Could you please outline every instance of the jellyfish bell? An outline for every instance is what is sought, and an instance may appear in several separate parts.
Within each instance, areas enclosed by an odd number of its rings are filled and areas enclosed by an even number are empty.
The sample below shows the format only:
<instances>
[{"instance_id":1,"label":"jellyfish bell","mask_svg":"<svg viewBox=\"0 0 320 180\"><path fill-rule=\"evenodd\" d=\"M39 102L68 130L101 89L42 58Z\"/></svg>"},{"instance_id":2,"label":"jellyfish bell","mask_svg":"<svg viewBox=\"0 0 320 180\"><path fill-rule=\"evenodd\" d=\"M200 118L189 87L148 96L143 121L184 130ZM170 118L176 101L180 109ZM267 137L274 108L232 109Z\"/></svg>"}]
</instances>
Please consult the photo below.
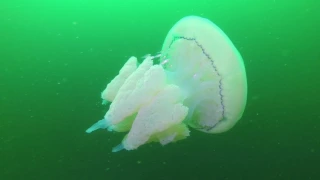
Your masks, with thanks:
<instances>
[{"instance_id":1,"label":"jellyfish bell","mask_svg":"<svg viewBox=\"0 0 320 180\"><path fill-rule=\"evenodd\" d=\"M216 25L207 19L195 16L187 16L176 23L171 29L167 35L162 48L162 62L169 60L165 65L168 76L174 84L184 88L187 92L187 96L184 104L190 108L187 121L188 125L196 129L209 133L219 133L224 132L232 128L241 117L245 108L247 96L247 88L246 75L243 61L240 54L226 34ZM198 76L196 80L193 76Z\"/></svg>"},{"instance_id":2,"label":"jellyfish bell","mask_svg":"<svg viewBox=\"0 0 320 180\"><path fill-rule=\"evenodd\" d=\"M123 149L130 150L136 149L145 143L158 142L163 145L183 139L189 136L189 127L208 133L220 133L231 129L241 117L244 111L247 95L247 86L245 68L240 54L230 40L221 29L207 19L195 16L188 16L177 22L170 30L165 40L160 54L144 56L145 60L138 66L136 58L131 57L117 75L108 85L102 94L102 99L111 102L110 107L103 119L91 126L86 132L90 133L98 129L108 129L109 131L128 132L121 143L111 151L116 152Z\"/></svg>"}]
</instances>

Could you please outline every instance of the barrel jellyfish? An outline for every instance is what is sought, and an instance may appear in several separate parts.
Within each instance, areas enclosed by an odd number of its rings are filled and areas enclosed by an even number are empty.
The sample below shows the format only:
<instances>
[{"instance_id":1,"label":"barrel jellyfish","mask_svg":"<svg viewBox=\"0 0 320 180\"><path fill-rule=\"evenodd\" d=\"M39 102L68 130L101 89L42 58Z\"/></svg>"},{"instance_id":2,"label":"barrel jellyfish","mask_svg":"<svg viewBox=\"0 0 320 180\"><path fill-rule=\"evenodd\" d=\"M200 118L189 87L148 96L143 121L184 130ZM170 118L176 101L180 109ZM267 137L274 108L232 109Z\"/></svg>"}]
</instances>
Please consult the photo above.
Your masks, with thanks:
<instances>
[{"instance_id":1,"label":"barrel jellyfish","mask_svg":"<svg viewBox=\"0 0 320 180\"><path fill-rule=\"evenodd\" d=\"M136 57L130 57L116 76L106 87L101 96L104 102L111 102L110 106L103 119L97 122L87 129L87 133L100 129L119 132L127 132L121 143L113 148L113 153L122 150L134 150L144 144L152 142L158 142L163 145L184 139L189 136L191 128L207 133L222 133L232 128L242 116L245 108L247 96L247 82L244 64L240 54L231 41L223 31L208 19L196 16L187 16L178 21L169 31L165 39L160 54L149 55L139 64Z\"/></svg>"}]
</instances>

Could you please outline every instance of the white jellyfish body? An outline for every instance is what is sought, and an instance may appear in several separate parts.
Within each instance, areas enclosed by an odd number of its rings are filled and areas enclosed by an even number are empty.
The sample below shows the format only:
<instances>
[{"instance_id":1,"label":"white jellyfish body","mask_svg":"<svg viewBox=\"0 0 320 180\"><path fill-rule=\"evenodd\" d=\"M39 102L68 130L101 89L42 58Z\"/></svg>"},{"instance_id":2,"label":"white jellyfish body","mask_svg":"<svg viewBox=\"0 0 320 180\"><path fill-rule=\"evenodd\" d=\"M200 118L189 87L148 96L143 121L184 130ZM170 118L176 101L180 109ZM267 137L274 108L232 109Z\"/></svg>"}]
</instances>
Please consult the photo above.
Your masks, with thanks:
<instances>
[{"instance_id":1,"label":"white jellyfish body","mask_svg":"<svg viewBox=\"0 0 320 180\"><path fill-rule=\"evenodd\" d=\"M111 131L128 132L121 144L114 148L113 153L123 149L130 150L136 149L141 145L151 142L159 142L163 145L183 139L189 136L189 127L208 133L222 133L232 128L241 117L245 109L247 94L247 86L245 69L241 56L230 40L220 28L207 19L195 16L188 16L177 22L168 33L162 48L161 55L148 56L138 67L136 57L131 57L121 70L116 78L110 82L102 94L102 99L112 102L109 109L103 119L91 126L86 132L89 133L97 129L107 129ZM155 59L160 57L160 63L155 63Z\"/></svg>"}]
</instances>

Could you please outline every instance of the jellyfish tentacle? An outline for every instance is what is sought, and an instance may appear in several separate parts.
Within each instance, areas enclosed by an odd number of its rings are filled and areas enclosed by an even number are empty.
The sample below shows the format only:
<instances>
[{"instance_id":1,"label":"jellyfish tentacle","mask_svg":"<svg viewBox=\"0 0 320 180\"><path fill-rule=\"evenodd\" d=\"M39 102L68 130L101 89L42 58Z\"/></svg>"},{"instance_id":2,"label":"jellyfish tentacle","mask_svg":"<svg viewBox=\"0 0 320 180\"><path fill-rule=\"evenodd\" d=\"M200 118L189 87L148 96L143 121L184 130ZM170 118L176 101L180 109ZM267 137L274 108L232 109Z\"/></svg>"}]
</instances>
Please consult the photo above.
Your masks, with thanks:
<instances>
[{"instance_id":1,"label":"jellyfish tentacle","mask_svg":"<svg viewBox=\"0 0 320 180\"><path fill-rule=\"evenodd\" d=\"M100 120L94 124L86 130L86 133L90 133L96 130L101 129L105 129L109 127L110 125L106 119L101 119L103 120Z\"/></svg>"},{"instance_id":2,"label":"jellyfish tentacle","mask_svg":"<svg viewBox=\"0 0 320 180\"><path fill-rule=\"evenodd\" d=\"M121 142L120 144L112 148L112 152L120 152L118 151L124 150L124 146Z\"/></svg>"}]
</instances>

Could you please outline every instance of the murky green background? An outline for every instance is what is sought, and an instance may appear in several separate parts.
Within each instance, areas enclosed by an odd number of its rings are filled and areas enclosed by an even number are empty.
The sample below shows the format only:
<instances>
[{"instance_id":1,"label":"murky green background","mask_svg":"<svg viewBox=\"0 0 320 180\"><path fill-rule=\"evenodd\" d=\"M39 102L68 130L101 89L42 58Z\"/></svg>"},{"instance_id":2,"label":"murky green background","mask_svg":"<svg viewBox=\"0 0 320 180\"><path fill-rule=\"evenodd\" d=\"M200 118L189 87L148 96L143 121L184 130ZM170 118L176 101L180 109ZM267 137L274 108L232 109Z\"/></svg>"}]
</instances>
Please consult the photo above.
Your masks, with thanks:
<instances>
[{"instance_id":1,"label":"murky green background","mask_svg":"<svg viewBox=\"0 0 320 180\"><path fill-rule=\"evenodd\" d=\"M319 47L320 35L320 2L316 0L160 0L55 0L44 1L36 0L0 0L0 180L90 180L95 179L122 180L126 179L149 180L214 180L262 180L279 179L316 180L320 179L320 112L319 108L320 98L320 52ZM190 137L185 140L163 147L158 144L145 145L135 151L111 153L111 149L121 141L125 134L100 131L90 134L83 132L95 121L102 118L107 109L101 105L100 93L108 82L113 78L126 60L132 55L139 57L149 53L155 53L161 49L162 43L169 29L181 18L188 15L199 15L210 19L223 29L237 47L244 58L248 80L248 103L243 117L235 127L227 133L214 135L201 133L193 130Z\"/></svg>"}]
</instances>

